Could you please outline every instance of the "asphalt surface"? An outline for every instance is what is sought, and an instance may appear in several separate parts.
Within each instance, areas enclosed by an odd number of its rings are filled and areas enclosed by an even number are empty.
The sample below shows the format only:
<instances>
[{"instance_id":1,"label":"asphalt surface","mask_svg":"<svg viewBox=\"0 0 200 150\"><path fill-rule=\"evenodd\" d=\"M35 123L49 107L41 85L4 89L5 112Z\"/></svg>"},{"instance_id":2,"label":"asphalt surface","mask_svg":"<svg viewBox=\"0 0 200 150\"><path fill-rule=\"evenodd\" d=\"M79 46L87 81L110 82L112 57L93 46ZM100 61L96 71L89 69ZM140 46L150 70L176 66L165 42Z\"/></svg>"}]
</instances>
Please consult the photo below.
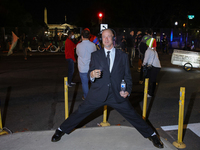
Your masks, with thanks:
<instances>
[{"instance_id":1,"label":"asphalt surface","mask_svg":"<svg viewBox=\"0 0 200 150\"><path fill-rule=\"evenodd\" d=\"M67 74L67 64L62 53L33 53L29 56L27 61L24 60L22 52L16 52L11 56L7 57L6 54L1 55L0 72L1 83L0 84L0 91L3 125L15 133L28 132L48 131L52 134L57 127L61 124L64 119L64 98L63 79ZM164 131L161 126L178 125L178 111L179 91L181 86L186 86L185 115L184 124L199 123L200 121L200 114L199 110L200 102L200 94L199 96L200 86L197 84L200 80L199 73L199 69L195 69L190 72L186 72L179 66L175 66L170 63L171 55L159 53L159 57L161 62L162 68L158 78L158 84L155 98L148 99L147 122L154 127L161 137L171 143L177 140L177 130ZM138 113L142 115L143 85L138 84L139 78L139 74L137 71L137 56L134 60L134 66L131 70L133 79L133 90L131 94L130 101ZM77 70L76 69L74 76L74 81L77 85L69 89L69 112L70 114L77 109L78 105L82 103L82 92L80 80ZM200 147L199 138L196 133L189 129L185 129L183 141L186 145L185 149L192 150L190 149L196 150ZM79 126L89 128L98 126L98 124L102 122L102 116L103 108L100 108L84 120ZM111 108L108 108L108 122L113 126L119 125L124 126L131 126L119 113Z\"/></svg>"}]
</instances>

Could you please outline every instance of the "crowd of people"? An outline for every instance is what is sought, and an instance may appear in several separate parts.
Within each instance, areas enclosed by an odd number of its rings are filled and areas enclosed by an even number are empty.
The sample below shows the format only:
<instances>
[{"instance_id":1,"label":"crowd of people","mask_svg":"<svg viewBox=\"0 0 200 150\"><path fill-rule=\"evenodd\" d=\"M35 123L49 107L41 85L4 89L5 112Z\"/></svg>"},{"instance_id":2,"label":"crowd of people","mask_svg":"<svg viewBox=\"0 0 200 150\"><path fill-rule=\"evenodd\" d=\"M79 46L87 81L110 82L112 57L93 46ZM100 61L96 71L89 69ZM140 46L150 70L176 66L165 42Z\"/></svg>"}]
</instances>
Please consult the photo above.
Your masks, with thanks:
<instances>
[{"instance_id":1,"label":"crowd of people","mask_svg":"<svg viewBox=\"0 0 200 150\"><path fill-rule=\"evenodd\" d=\"M124 37L121 42L124 43L122 50L115 48L116 32L112 29L106 29L102 31L102 48L98 50L95 44L99 45L92 39L91 41L91 35L90 31L87 27L86 29L82 31L80 40L77 44L73 42L74 33L70 31L68 33L68 37L65 43L65 57L68 63L68 87L72 87L74 83L72 81L74 70L74 63L76 62L74 49L76 48L76 53L78 57L77 61L78 65L79 74L81 79L83 92L83 103L79 106L77 110L70 115L56 130L54 135L52 137L52 142L58 142L64 134L70 134L71 132L80 122L94 111L100 107L107 105L115 109L131 123L141 134L144 138L148 138L152 141L154 146L158 148L163 148L163 144L159 137L153 129L143 120L141 116L137 114L133 107L130 103L128 99L131 93L132 89L132 77L130 69L133 65L132 62L135 55L136 50L140 51L140 49L142 38L141 32L137 32L136 36L134 36L134 31L131 31L127 39ZM146 46L147 50L142 51L140 55L141 61L140 67L151 61L152 57L152 53L155 53L155 62L153 61L152 65L155 69L148 73L148 77L150 78L156 74L161 66L159 66L159 60L156 51L155 39L148 35L148 40L144 39ZM126 85L126 90L121 90L121 81L125 81ZM89 89L88 85L90 81L91 85ZM154 83L155 79L152 79L152 83ZM148 92L154 91L153 89Z\"/></svg>"},{"instance_id":2,"label":"crowd of people","mask_svg":"<svg viewBox=\"0 0 200 150\"><path fill-rule=\"evenodd\" d=\"M132 69L133 65L133 60L137 52L139 57L137 71L140 72L139 79L139 84L143 84L143 82L145 78L149 78L149 88L148 97L152 97L154 94L155 89L156 85L156 79L158 74L161 67L161 66L156 49L157 46L156 39L152 37L153 33L151 29L150 30L146 30L144 34L140 31L137 32L137 34L134 34L134 30L131 30L127 38L123 35L121 41L121 47L123 52L124 50L127 54L128 52L129 60L129 64ZM166 36L164 36L162 44L162 48L164 54L168 52L168 42ZM150 44L150 41L152 41L152 44ZM146 66L148 66L148 70L147 68Z\"/></svg>"},{"instance_id":3,"label":"crowd of people","mask_svg":"<svg viewBox=\"0 0 200 150\"><path fill-rule=\"evenodd\" d=\"M67 41L66 39L65 46L65 57L68 62L68 86L70 87L74 84L75 84L72 80L74 69L74 62L76 62L74 51L75 48L78 59L78 67L79 73L82 83L83 93L84 93L82 97L83 101L85 99L89 90L88 84L86 84L89 80L87 76L87 72L88 72L91 53L102 48L100 42L96 36L91 34L89 29L85 28L82 33L79 41L75 41L74 37L74 33L71 31L69 31ZM152 86L151 87L152 78L156 78L153 81L153 85L155 85L156 81L156 79L157 73L155 77L155 75L150 76L150 72L155 69L148 69L148 73L143 73L144 68L143 66L150 63L151 66L155 65L154 62L148 62L150 61L148 60L153 58L148 58L149 56L149 49L150 49L154 50L157 54L156 50L157 44L156 45L156 40L152 37L152 30L147 30L143 35L141 31L139 31L135 34L134 30L131 30L127 38L123 34L120 45L121 46L121 50L127 53L128 55L129 64L130 68L133 68L133 59L135 58L136 54L137 53L139 57L137 69L138 72L140 72L139 79L139 84L143 84L144 78L148 77L150 82L149 87L149 91L155 91L155 89L151 90L151 88L156 86ZM153 46L154 47L149 48L149 41L152 39L150 38L154 39ZM154 95L152 92L149 92L149 97ZM165 46L165 51L167 46L167 44L162 44ZM167 40L162 40L165 42L163 43L167 43ZM157 65L158 67L161 68L161 65ZM155 56L158 58L158 55ZM86 35L87 32L87 37Z\"/></svg>"},{"instance_id":4,"label":"crowd of people","mask_svg":"<svg viewBox=\"0 0 200 150\"><path fill-rule=\"evenodd\" d=\"M135 30L130 30L128 36L122 35L122 39L120 41L120 46L121 50L128 54L128 59L130 68L133 68L133 60L138 53L139 58L137 66L137 71L140 72L139 79L139 84L143 84L145 78L149 78L149 92L147 96L152 97L154 94L156 82L156 78L158 74L161 67L156 49L157 46L156 41L152 35L152 30L146 30L143 34L140 30L135 34ZM81 37L78 39L75 38L73 31L69 30L68 35L65 41L65 57L68 63L68 87L71 87L77 83L72 82L73 75L74 71L74 63L76 63L75 53L78 58L78 69L82 84L83 94L82 99L85 99L89 90L88 84L89 80L87 75L89 68L91 53L102 48L102 46L100 42L96 36L90 33L90 29L86 28L82 31ZM27 60L28 40L27 35L23 34L22 38L24 57L25 60ZM164 36L162 45L163 46L162 50L164 54L168 52L168 42L166 36ZM144 75L144 68L147 64L152 66L150 70L149 68ZM154 47L150 47L148 42L152 39L154 39L153 46ZM155 53L155 58L152 59L151 51ZM115 30L113 34L116 34ZM154 69L158 67L160 69ZM114 40L114 45L116 43Z\"/></svg>"}]
</instances>

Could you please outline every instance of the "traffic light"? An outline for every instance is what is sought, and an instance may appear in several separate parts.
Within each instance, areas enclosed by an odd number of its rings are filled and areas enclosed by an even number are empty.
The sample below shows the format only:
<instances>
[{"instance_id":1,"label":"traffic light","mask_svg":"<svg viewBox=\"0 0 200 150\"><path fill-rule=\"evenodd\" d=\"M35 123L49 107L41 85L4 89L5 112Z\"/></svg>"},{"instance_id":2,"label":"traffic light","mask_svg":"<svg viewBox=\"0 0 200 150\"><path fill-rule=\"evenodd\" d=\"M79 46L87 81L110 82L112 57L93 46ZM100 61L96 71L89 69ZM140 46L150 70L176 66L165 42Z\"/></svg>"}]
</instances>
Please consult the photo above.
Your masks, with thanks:
<instances>
[{"instance_id":1,"label":"traffic light","mask_svg":"<svg viewBox=\"0 0 200 150\"><path fill-rule=\"evenodd\" d=\"M183 26L185 29L186 24L184 22Z\"/></svg>"},{"instance_id":2,"label":"traffic light","mask_svg":"<svg viewBox=\"0 0 200 150\"><path fill-rule=\"evenodd\" d=\"M99 14L98 12L99 24L102 24L103 13L100 12Z\"/></svg>"},{"instance_id":3,"label":"traffic light","mask_svg":"<svg viewBox=\"0 0 200 150\"><path fill-rule=\"evenodd\" d=\"M101 18L103 17L103 14L102 13L98 13L98 17Z\"/></svg>"}]
</instances>

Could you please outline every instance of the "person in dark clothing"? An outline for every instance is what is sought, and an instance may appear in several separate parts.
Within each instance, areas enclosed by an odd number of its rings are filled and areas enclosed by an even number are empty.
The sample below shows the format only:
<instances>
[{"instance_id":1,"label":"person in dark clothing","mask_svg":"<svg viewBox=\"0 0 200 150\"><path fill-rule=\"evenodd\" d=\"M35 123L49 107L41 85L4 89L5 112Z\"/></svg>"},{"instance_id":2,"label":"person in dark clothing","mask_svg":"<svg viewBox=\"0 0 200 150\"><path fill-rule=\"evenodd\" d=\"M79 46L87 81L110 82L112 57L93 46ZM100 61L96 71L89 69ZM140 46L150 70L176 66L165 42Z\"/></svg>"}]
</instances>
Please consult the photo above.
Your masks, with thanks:
<instances>
[{"instance_id":1,"label":"person in dark clothing","mask_svg":"<svg viewBox=\"0 0 200 150\"><path fill-rule=\"evenodd\" d=\"M141 41L143 41L142 39L138 46L139 59L138 64L138 70L136 71L141 72L142 64L145 52L147 49L146 43ZM144 34L143 39L145 36Z\"/></svg>"},{"instance_id":2,"label":"person in dark clothing","mask_svg":"<svg viewBox=\"0 0 200 150\"><path fill-rule=\"evenodd\" d=\"M143 120L141 116L139 116L130 103L128 99L130 93L131 95L132 87L132 78L129 66L129 63L127 54L118 49L114 49L114 36L113 31L109 29L105 29L102 33L102 36L104 48L99 50L92 53L88 75L91 81L91 87L85 100L78 108L78 109L69 116L60 126L55 132L55 133L52 137L51 141L55 142L59 141L64 134L68 134L85 118L97 109L102 106L107 105L114 108L120 113L142 134L144 138L149 138L153 143L155 147L159 148L163 148L163 144L153 129ZM120 85L122 80L125 80L127 87L125 91L121 91Z\"/></svg>"},{"instance_id":3,"label":"person in dark clothing","mask_svg":"<svg viewBox=\"0 0 200 150\"><path fill-rule=\"evenodd\" d=\"M126 52L127 50L127 42L125 36L123 34L121 41L121 45L120 43L122 50L122 51Z\"/></svg>"},{"instance_id":4,"label":"person in dark clothing","mask_svg":"<svg viewBox=\"0 0 200 150\"><path fill-rule=\"evenodd\" d=\"M134 30L130 31L130 34L127 38L127 50L129 58L129 61L130 67L134 67L133 66L132 62L134 57L135 51L135 46L134 48L135 44L135 40L134 31L132 31Z\"/></svg>"},{"instance_id":5,"label":"person in dark clothing","mask_svg":"<svg viewBox=\"0 0 200 150\"><path fill-rule=\"evenodd\" d=\"M138 31L135 37L135 49L137 53L138 51L138 47L140 42L141 42L143 35L142 37L142 32L140 31Z\"/></svg>"},{"instance_id":6,"label":"person in dark clothing","mask_svg":"<svg viewBox=\"0 0 200 150\"><path fill-rule=\"evenodd\" d=\"M140 72L139 80L139 84L142 84L144 79L143 71L143 67L142 65L144 58L145 53L148 47L147 48L146 41L151 38L152 38L152 30L147 30L149 31L146 31L144 36L142 38L138 46L139 56L138 68L138 72Z\"/></svg>"},{"instance_id":7,"label":"person in dark clothing","mask_svg":"<svg viewBox=\"0 0 200 150\"><path fill-rule=\"evenodd\" d=\"M27 34L26 36L24 32L22 39L23 47L24 59L27 60L27 56L28 46L28 37Z\"/></svg>"},{"instance_id":8,"label":"person in dark clothing","mask_svg":"<svg viewBox=\"0 0 200 150\"><path fill-rule=\"evenodd\" d=\"M163 38L162 43L162 47L163 53L168 53L168 42L166 34Z\"/></svg>"}]
</instances>

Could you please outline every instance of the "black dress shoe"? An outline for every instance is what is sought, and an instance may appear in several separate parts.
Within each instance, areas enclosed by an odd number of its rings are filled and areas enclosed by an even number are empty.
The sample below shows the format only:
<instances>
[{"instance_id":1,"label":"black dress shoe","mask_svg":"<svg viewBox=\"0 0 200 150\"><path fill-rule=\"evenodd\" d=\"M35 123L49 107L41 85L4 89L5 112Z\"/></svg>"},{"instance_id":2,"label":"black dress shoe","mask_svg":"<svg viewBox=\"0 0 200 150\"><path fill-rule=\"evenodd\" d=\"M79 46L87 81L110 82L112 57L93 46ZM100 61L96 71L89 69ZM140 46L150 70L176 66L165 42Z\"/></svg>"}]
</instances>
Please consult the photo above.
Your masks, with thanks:
<instances>
[{"instance_id":1,"label":"black dress shoe","mask_svg":"<svg viewBox=\"0 0 200 150\"><path fill-rule=\"evenodd\" d=\"M151 137L150 135L149 140L152 141L154 146L158 148L163 148L164 147L162 142L158 136L156 135L152 136Z\"/></svg>"},{"instance_id":2,"label":"black dress shoe","mask_svg":"<svg viewBox=\"0 0 200 150\"><path fill-rule=\"evenodd\" d=\"M51 141L54 142L56 142L60 140L61 138L65 133L57 129L55 132L55 133L52 137Z\"/></svg>"}]
</instances>

